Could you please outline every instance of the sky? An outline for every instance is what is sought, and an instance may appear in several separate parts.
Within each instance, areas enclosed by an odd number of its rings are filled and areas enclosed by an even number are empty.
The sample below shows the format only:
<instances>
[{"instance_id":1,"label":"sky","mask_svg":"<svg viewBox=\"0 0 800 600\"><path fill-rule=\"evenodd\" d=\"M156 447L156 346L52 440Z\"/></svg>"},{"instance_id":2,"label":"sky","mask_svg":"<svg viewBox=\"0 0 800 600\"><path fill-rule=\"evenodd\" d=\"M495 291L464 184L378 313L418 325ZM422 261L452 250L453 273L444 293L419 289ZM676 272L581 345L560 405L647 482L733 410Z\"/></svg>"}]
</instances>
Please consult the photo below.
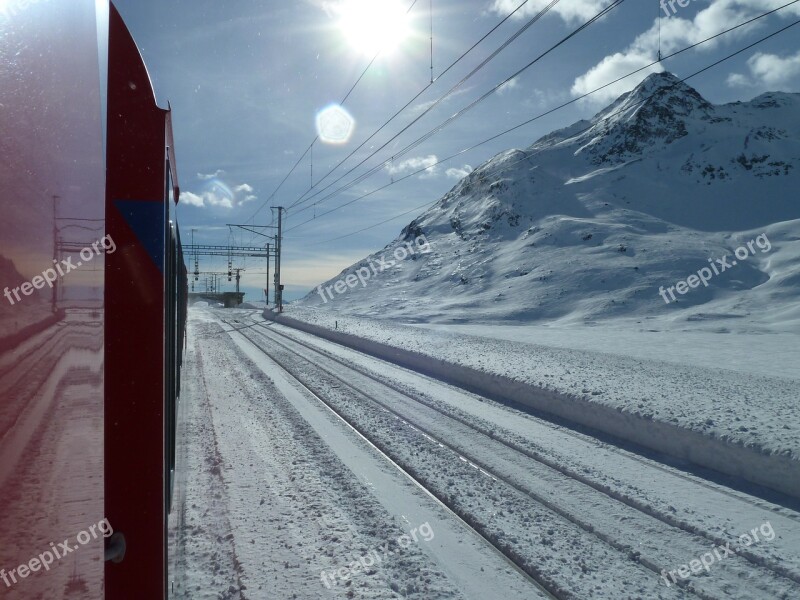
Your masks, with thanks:
<instances>
[{"instance_id":1,"label":"sky","mask_svg":"<svg viewBox=\"0 0 800 600\"><path fill-rule=\"evenodd\" d=\"M660 47L663 57L793 0L626 0L514 77L510 78L611 4L614 0L561 0L543 14L551 0L297 0L282 3L271 0L115 0L140 47L161 106L172 105L182 197L178 217L184 240L203 244L263 246L268 240L226 225L275 226L276 206L285 206L282 272L288 300L297 298L388 243L472 169L508 148L525 148L550 131L590 117L653 72L667 70L683 78L800 19L800 2L652 67L478 147L485 140L656 61ZM800 92L800 24L746 51L687 82L714 104L750 99L766 91ZM233 266L245 269L242 286L249 300L262 300L267 271L263 259L240 259ZM201 259L200 271L227 271L227 258ZM475 70L528 23L529 27L479 69ZM485 99L462 114L458 112L485 95ZM495 32L455 62L496 26ZM379 131L407 103L408 107ZM443 129L436 128L458 113ZM223 291L232 289L223 277ZM408 147L433 130L434 134Z\"/></svg>"}]
</instances>

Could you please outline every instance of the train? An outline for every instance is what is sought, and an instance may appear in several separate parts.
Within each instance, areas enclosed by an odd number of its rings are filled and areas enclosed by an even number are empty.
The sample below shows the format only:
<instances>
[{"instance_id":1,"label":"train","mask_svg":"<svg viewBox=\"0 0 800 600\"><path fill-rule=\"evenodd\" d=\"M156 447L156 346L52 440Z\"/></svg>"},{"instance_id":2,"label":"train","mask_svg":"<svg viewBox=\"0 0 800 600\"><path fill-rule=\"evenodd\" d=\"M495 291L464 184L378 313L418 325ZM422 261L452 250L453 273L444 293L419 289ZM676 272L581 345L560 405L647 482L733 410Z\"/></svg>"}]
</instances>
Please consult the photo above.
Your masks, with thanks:
<instances>
[{"instance_id":1,"label":"train","mask_svg":"<svg viewBox=\"0 0 800 600\"><path fill-rule=\"evenodd\" d=\"M176 211L180 196L171 107L160 108L140 51L113 2L98 0L8 0L0 10L0 172L3 218L0 222L0 496L0 593L4 598L161 599L173 597L169 522L180 493L174 467L179 446L181 370L186 339L188 283Z\"/></svg>"}]
</instances>

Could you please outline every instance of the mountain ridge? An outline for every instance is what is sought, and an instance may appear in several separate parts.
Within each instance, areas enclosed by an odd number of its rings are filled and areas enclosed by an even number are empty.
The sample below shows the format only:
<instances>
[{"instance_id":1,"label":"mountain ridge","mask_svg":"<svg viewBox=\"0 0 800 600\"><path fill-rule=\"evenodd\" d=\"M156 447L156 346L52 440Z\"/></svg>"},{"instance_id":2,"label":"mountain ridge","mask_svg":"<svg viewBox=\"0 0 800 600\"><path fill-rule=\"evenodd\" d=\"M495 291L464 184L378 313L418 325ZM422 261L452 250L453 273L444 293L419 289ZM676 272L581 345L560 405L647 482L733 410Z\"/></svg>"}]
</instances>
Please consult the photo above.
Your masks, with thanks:
<instances>
[{"instance_id":1,"label":"mountain ridge","mask_svg":"<svg viewBox=\"0 0 800 600\"><path fill-rule=\"evenodd\" d=\"M746 102L713 105L672 73L652 75L591 118L545 135L524 150L514 149L499 153L456 184L436 205L412 221L383 252L390 252L409 239L425 234L433 252L397 264L389 271L376 275L366 288L350 289L331 305L357 314L438 320L460 319L477 308L485 320L571 319L584 321L625 316L636 318L671 318L688 309L687 320L701 308L746 318L756 296L783 297L782 282L794 285L800 228L800 209L790 190L800 188L800 94L770 92ZM763 233L772 241L771 250L741 263L734 273L679 299L673 306L659 305L658 288L689 276L713 257L723 256ZM312 291L300 305L319 305L321 299ZM363 260L340 274L346 276L365 264Z\"/></svg>"}]
</instances>

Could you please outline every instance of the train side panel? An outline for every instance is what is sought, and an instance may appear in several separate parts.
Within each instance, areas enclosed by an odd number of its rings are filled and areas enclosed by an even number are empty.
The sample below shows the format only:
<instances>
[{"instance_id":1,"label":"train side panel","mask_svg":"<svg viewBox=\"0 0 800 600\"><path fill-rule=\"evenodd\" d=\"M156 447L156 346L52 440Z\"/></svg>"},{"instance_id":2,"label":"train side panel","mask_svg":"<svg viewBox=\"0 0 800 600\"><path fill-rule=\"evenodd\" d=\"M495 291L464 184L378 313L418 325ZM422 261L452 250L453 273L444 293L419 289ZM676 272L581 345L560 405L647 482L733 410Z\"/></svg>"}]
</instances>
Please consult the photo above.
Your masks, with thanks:
<instances>
[{"instance_id":1,"label":"train side panel","mask_svg":"<svg viewBox=\"0 0 800 600\"><path fill-rule=\"evenodd\" d=\"M179 193L169 112L157 107L149 76L134 41L112 4L94 0L49 0L45 2L13 2L0 4L0 345L0 594L3 598L162 599L167 595L166 521L173 493L178 421L179 374L185 331L187 283L174 209Z\"/></svg>"},{"instance_id":2,"label":"train side panel","mask_svg":"<svg viewBox=\"0 0 800 600\"><path fill-rule=\"evenodd\" d=\"M119 248L108 260L106 278L105 499L107 517L126 538L126 553L123 562L106 565L106 598L120 599L164 598L166 586L166 560L165 537L166 507L165 478L165 342L165 247L167 226L166 209L166 112L157 107L151 83L136 45L116 10L112 5L109 30L109 48L106 227Z\"/></svg>"}]
</instances>

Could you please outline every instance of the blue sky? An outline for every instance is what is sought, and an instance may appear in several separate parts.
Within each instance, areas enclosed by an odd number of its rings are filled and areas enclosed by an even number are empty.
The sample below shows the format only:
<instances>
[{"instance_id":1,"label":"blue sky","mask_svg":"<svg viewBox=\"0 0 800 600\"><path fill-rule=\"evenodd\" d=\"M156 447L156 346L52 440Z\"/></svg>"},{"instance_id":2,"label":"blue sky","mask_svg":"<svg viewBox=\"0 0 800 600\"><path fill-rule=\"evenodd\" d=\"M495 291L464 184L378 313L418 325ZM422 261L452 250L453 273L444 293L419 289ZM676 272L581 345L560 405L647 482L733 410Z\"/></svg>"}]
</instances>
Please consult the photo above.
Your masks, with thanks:
<instances>
[{"instance_id":1,"label":"blue sky","mask_svg":"<svg viewBox=\"0 0 800 600\"><path fill-rule=\"evenodd\" d=\"M590 116L645 78L648 71L415 177L409 178L327 215L321 214L485 139L653 61L658 51L658 23L660 15L662 53L668 54L791 0L684 0L661 6L659 0L628 0L408 154L391 161L393 155L517 71L606 6L612 0L563 0L460 88L359 169L325 192L320 191L393 137L456 84L547 4L548 0L529 0L516 14L444 76L441 72L520 4L523 0L433 0L434 84L430 85L430 0L418 0L408 14L403 34L396 30L412 0L241 0L234 3L212 0L115 1L140 46L161 104L172 103L183 200L178 214L185 240L195 228L195 242L217 244L254 242L250 235L238 232L232 238L225 223L273 224L270 206L287 206L316 194L287 214L283 267L288 299L295 298L395 238L403 227L450 189L464 174L506 148L525 147L552 130ZM716 103L750 99L765 91L800 91L800 25L689 81L706 98ZM799 2L752 25L663 63L663 68L683 77L800 18ZM351 138L345 144L314 143L312 192L311 156L307 156L273 198L274 191L317 135L317 114L342 100L373 56L375 36L387 44L343 106L356 122ZM263 261L247 260L234 265L247 269L243 284L252 299L260 299L265 278ZM429 87L411 106L327 179L321 179L424 87ZM385 163L375 175L332 197L327 196L368 169ZM224 270L228 261L204 259L200 270ZM332 240L407 212L404 216L345 239ZM382 24L381 5L398 12Z\"/></svg>"}]
</instances>

